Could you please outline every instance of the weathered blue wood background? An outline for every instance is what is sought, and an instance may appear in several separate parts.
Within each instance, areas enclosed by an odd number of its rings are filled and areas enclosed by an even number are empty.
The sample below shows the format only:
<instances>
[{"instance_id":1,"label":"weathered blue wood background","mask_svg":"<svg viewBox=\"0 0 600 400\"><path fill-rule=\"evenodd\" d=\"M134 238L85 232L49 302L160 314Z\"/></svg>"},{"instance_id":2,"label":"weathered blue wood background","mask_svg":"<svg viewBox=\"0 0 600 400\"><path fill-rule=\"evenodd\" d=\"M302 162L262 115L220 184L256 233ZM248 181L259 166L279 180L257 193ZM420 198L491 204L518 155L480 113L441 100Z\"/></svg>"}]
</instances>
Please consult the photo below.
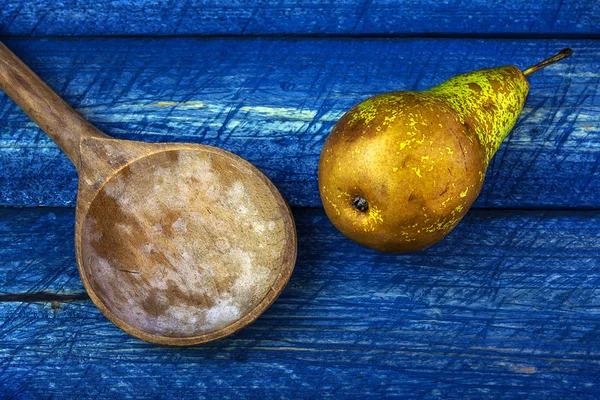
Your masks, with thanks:
<instances>
[{"instance_id":1,"label":"weathered blue wood background","mask_svg":"<svg viewBox=\"0 0 600 400\"><path fill-rule=\"evenodd\" d=\"M297 268L282 296L256 323L233 336L207 345L183 349L157 347L133 339L109 323L89 301L77 273L73 247L73 225L76 172L65 157L6 96L0 95L0 282L0 398L240 398L244 399L353 398L600 398L600 246L600 8L595 0L483 1L263 1L18 0L0 3L0 38L92 122L116 137L155 141L183 141L207 143L229 149L252 161L270 176L292 205L300 236ZM509 63L523 68L567 45L576 51L571 59L535 74L523 115L493 162L477 206L445 241L413 255L383 255L349 242L331 226L320 206L316 182L317 159L324 139L339 116L356 102L381 91L426 88L464 71Z\"/></svg>"}]
</instances>

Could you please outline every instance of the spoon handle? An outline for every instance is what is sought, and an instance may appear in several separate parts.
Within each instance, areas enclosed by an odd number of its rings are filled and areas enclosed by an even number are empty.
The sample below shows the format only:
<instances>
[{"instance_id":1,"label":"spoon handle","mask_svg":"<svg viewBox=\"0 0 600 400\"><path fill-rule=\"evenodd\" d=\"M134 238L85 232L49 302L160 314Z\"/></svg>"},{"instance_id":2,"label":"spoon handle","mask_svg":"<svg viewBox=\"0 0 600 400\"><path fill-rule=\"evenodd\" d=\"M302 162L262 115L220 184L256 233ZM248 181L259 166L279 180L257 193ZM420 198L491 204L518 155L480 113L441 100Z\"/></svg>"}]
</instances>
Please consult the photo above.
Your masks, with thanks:
<instances>
[{"instance_id":1,"label":"spoon handle","mask_svg":"<svg viewBox=\"0 0 600 400\"><path fill-rule=\"evenodd\" d=\"M65 153L78 169L80 164L80 143L83 138L95 136L100 137L107 136L86 120L62 99L12 52L0 41L0 88L22 109L27 113L32 120L36 122L39 126L61 149Z\"/></svg>"}]
</instances>

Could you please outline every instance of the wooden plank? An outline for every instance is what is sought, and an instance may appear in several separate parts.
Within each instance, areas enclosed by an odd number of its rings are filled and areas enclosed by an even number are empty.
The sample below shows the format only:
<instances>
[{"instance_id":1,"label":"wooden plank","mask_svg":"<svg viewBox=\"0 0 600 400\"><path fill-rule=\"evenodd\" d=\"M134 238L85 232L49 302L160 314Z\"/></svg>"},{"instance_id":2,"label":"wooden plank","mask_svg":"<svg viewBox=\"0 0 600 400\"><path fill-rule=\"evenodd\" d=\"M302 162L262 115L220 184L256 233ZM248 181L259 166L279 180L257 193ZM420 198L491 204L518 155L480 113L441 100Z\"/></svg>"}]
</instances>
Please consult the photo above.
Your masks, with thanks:
<instances>
[{"instance_id":1,"label":"wooden plank","mask_svg":"<svg viewBox=\"0 0 600 400\"><path fill-rule=\"evenodd\" d=\"M153 346L133 339L110 324L88 301L21 302L0 295L0 398L134 397L139 399L176 396L184 398L388 398L402 396L436 398L526 397L537 398L593 398L597 395L600 370L600 262L600 211L473 211L446 240L428 250L412 255L389 255L364 249L344 238L331 226L320 209L294 210L300 239L298 264L286 290L273 306L250 327L226 339L194 348L176 349ZM29 300L39 290L74 295L82 288L70 275L76 266L68 260L72 243L64 233L73 217L72 209L0 209L1 288L28 292Z\"/></svg>"},{"instance_id":2,"label":"wooden plank","mask_svg":"<svg viewBox=\"0 0 600 400\"><path fill-rule=\"evenodd\" d=\"M597 398L598 357L597 324L582 322L578 315L566 316L561 310L538 319L534 310L507 314L500 309L492 320L478 318L479 310L466 308L461 312L440 308L415 307L410 310L391 301L383 309L375 302L369 302L360 313L343 299L335 302L334 313L322 315L318 321L312 315L320 306L305 307L302 303L277 304L247 329L221 341L201 347L178 349L153 346L136 340L117 330L88 303L72 303L61 305L22 303L0 303L0 315L5 324L0 342L0 394L5 398L88 398L105 399L122 398L153 399L159 398L294 399L327 398L335 399L380 398L480 399L485 398ZM373 317L383 312L388 319Z\"/></svg>"},{"instance_id":3,"label":"wooden plank","mask_svg":"<svg viewBox=\"0 0 600 400\"><path fill-rule=\"evenodd\" d=\"M480 68L513 63L523 68L568 45L575 49L574 57L531 76L532 87L522 118L493 161L477 207L521 208L600 207L600 101L599 86L600 42L567 40L349 39L37 39L7 41L12 48L61 94L99 127L116 137L153 141L189 141L219 146L245 157L265 171L293 206L320 206L316 173L321 146L335 121L355 103L377 93L399 89L422 90L460 73ZM0 204L14 206L73 206L76 186L76 171L48 138L4 95L0 95Z\"/></svg>"},{"instance_id":4,"label":"wooden plank","mask_svg":"<svg viewBox=\"0 0 600 400\"><path fill-rule=\"evenodd\" d=\"M50 7L44 0L19 0L9 2L0 9L0 20L3 24L2 32L6 35L73 35L77 36L136 35L203 35L226 34L230 35L283 34L349 34L353 35L430 34L599 34L600 12L594 0L573 1L545 0L530 2L507 0L500 5L491 1L464 2L459 0L439 1L396 0L372 1L368 0L352 1L294 0L262 1L238 0L224 2L215 0L154 1L134 0L99 1L95 0L62 0L60 6Z\"/></svg>"},{"instance_id":5,"label":"wooden plank","mask_svg":"<svg viewBox=\"0 0 600 400\"><path fill-rule=\"evenodd\" d=\"M598 260L600 249L600 210L545 211L525 210L472 210L446 239L423 251L409 255L390 255L369 250L346 239L329 223L322 209L294 209L299 241L298 267L294 274L297 278L306 269L324 279L336 271L347 271L338 279L352 281L357 279L380 280L382 285L387 285L386 276L424 270L410 281L417 286L435 286L423 273L435 274L441 266L445 272L438 277L444 279L442 286L447 287L466 270L470 271L468 276L462 276L459 281L463 283L473 279L493 280L496 287L512 286L514 280L526 288L533 289L546 279L560 279L548 288L572 290L586 281L588 286L600 279L600 264ZM67 295L82 293L83 287L77 274L73 240L74 208L0 208L0 295L43 293ZM366 271L377 276L360 277ZM579 279L566 279L572 275ZM546 301L543 297L534 301Z\"/></svg>"}]
</instances>

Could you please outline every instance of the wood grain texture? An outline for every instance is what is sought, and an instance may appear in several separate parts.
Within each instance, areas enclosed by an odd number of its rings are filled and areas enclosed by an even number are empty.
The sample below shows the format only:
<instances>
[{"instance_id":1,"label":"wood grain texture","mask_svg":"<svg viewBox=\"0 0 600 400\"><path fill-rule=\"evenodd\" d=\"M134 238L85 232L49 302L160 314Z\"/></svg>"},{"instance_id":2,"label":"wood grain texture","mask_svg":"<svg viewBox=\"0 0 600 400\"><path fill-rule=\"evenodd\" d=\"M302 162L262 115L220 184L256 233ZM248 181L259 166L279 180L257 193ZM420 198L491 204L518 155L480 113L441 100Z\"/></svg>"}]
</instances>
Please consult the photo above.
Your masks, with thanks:
<instances>
[{"instance_id":1,"label":"wood grain texture","mask_svg":"<svg viewBox=\"0 0 600 400\"><path fill-rule=\"evenodd\" d=\"M356 40L330 39L46 39L42 40L11 40L6 43L56 90L103 131L116 137L150 141L196 142L223 147L251 161L267 174L293 206L320 206L316 173L321 146L336 120L354 104L376 93L401 89L422 90L465 71L513 63L522 69L569 45L575 49L574 57L531 76L531 90L519 122L491 163L482 193L474 207L533 208L596 207L600 205L600 98L598 94L600 43L596 41L532 40L388 39ZM0 204L14 206L74 206L77 174L68 161L7 97L0 95Z\"/></svg>"},{"instance_id":2,"label":"wood grain texture","mask_svg":"<svg viewBox=\"0 0 600 400\"><path fill-rule=\"evenodd\" d=\"M73 209L0 209L0 287L22 297L0 296L0 394L4 397L34 398L47 395L49 389L65 398L82 397L110 398L118 394L122 397L155 398L156 394L186 398L389 398L402 396L434 398L596 398L598 388L600 341L598 334L600 323L598 283L600 276L600 211L472 211L448 238L424 252L402 256L369 251L342 237L330 224L322 210L295 210L300 242L297 268L282 296L253 325L228 338L191 349L160 348L133 339L110 324L90 303L74 296L83 290L79 281L73 277L76 269L70 240L65 240L73 222ZM35 299L30 292L46 291L48 302L16 302ZM66 302L50 297L50 293L73 296Z\"/></svg>"},{"instance_id":3,"label":"wood grain texture","mask_svg":"<svg viewBox=\"0 0 600 400\"><path fill-rule=\"evenodd\" d=\"M46 0L20 0L8 2L0 10L0 20L3 24L1 32L5 35L43 36L48 35L88 36L127 35L199 35L222 34L235 35L278 34L342 34L346 35L387 34L599 34L600 12L594 0L542 0L531 2L508 0L499 5L495 2L482 0L465 2L458 0L443 1L387 0L380 1L362 0L357 1L291 0L237 0L224 2L217 0L150 1L140 0L66 0L50 5Z\"/></svg>"}]
</instances>

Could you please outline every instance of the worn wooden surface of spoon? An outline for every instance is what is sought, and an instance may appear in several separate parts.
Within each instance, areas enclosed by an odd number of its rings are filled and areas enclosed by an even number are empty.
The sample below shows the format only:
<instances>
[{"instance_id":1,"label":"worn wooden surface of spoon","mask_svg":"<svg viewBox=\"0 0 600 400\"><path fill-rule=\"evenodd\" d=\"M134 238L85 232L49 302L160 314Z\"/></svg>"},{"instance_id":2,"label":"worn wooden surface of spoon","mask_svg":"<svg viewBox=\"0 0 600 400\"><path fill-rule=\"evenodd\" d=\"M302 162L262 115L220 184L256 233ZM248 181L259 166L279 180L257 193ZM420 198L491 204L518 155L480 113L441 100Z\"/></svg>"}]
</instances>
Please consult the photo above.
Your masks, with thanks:
<instances>
[{"instance_id":1,"label":"worn wooden surface of spoon","mask_svg":"<svg viewBox=\"0 0 600 400\"><path fill-rule=\"evenodd\" d=\"M85 287L94 303L110 321L128 333L148 342L169 345L191 345L214 340L232 333L254 321L279 295L290 277L296 258L296 234L293 218L287 204L269 179L249 162L222 149L196 144L170 143L147 143L114 139L101 132L70 107L5 46L0 43L0 86L57 144L76 166L79 176L75 233L75 242L79 271Z\"/></svg>"}]
</instances>

